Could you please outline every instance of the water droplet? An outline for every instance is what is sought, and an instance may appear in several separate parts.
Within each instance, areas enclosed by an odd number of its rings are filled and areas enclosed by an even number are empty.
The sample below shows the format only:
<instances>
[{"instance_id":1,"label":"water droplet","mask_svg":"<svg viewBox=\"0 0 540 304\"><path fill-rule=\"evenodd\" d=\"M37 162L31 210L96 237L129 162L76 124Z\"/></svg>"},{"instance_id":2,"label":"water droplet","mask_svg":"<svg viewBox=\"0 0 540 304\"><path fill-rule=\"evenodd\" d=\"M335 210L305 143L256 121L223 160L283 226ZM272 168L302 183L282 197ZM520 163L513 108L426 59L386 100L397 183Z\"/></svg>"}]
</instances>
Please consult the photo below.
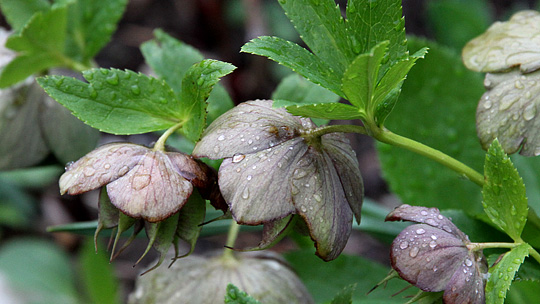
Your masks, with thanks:
<instances>
[{"instance_id":1,"label":"water droplet","mask_svg":"<svg viewBox=\"0 0 540 304\"><path fill-rule=\"evenodd\" d=\"M248 175L246 179L249 181L252 179L252 175Z\"/></svg>"},{"instance_id":2,"label":"water droplet","mask_svg":"<svg viewBox=\"0 0 540 304\"><path fill-rule=\"evenodd\" d=\"M226 138L225 137L223 134L221 135L217 138L218 141L222 141Z\"/></svg>"},{"instance_id":3,"label":"water droplet","mask_svg":"<svg viewBox=\"0 0 540 304\"><path fill-rule=\"evenodd\" d=\"M133 177L132 184L132 188L136 190L141 190L149 185L151 180L151 176L148 174L138 174Z\"/></svg>"},{"instance_id":4,"label":"water droplet","mask_svg":"<svg viewBox=\"0 0 540 304\"><path fill-rule=\"evenodd\" d=\"M424 210L423 210L419 213L423 216L427 216L428 214L428 212Z\"/></svg>"},{"instance_id":5,"label":"water droplet","mask_svg":"<svg viewBox=\"0 0 540 304\"><path fill-rule=\"evenodd\" d=\"M438 226L438 222L431 218L429 218L424 222L427 224L433 226Z\"/></svg>"},{"instance_id":6,"label":"water droplet","mask_svg":"<svg viewBox=\"0 0 540 304\"><path fill-rule=\"evenodd\" d=\"M219 146L215 145L217 146L214 146L213 150L215 153L219 153Z\"/></svg>"},{"instance_id":7,"label":"water droplet","mask_svg":"<svg viewBox=\"0 0 540 304\"><path fill-rule=\"evenodd\" d=\"M470 267L474 264L473 263L470 259L466 259L465 261L465 265L468 267Z\"/></svg>"},{"instance_id":8,"label":"water droplet","mask_svg":"<svg viewBox=\"0 0 540 304\"><path fill-rule=\"evenodd\" d=\"M414 247L410 249L409 256L413 258L414 258L418 255L419 251L419 248L418 247Z\"/></svg>"},{"instance_id":9,"label":"water droplet","mask_svg":"<svg viewBox=\"0 0 540 304\"><path fill-rule=\"evenodd\" d=\"M96 171L93 167L89 166L86 166L83 170L83 174L88 177L90 177L94 175Z\"/></svg>"},{"instance_id":10,"label":"water droplet","mask_svg":"<svg viewBox=\"0 0 540 304\"><path fill-rule=\"evenodd\" d=\"M106 170L110 169L111 165L109 163L105 163L107 164L104 164L104 169L108 169Z\"/></svg>"},{"instance_id":11,"label":"water droplet","mask_svg":"<svg viewBox=\"0 0 540 304\"><path fill-rule=\"evenodd\" d=\"M65 166L65 171L66 171L70 170L75 162L73 161L68 162Z\"/></svg>"},{"instance_id":12,"label":"water droplet","mask_svg":"<svg viewBox=\"0 0 540 304\"><path fill-rule=\"evenodd\" d=\"M251 145L253 142L254 141L250 139L249 141L248 139L248 145Z\"/></svg>"},{"instance_id":13,"label":"water droplet","mask_svg":"<svg viewBox=\"0 0 540 304\"><path fill-rule=\"evenodd\" d=\"M241 154L237 154L233 156L232 161L233 163L237 163L241 161L245 158L245 155Z\"/></svg>"},{"instance_id":14,"label":"water droplet","mask_svg":"<svg viewBox=\"0 0 540 304\"><path fill-rule=\"evenodd\" d=\"M438 269L437 266L434 266L433 269L434 272L437 272Z\"/></svg>"},{"instance_id":15,"label":"water droplet","mask_svg":"<svg viewBox=\"0 0 540 304\"><path fill-rule=\"evenodd\" d=\"M161 104L167 104L167 99L163 97L161 97L157 99L157 102Z\"/></svg>"},{"instance_id":16,"label":"water droplet","mask_svg":"<svg viewBox=\"0 0 540 304\"><path fill-rule=\"evenodd\" d=\"M98 94L96 90L93 86L89 86L89 97L92 99L96 99Z\"/></svg>"},{"instance_id":17,"label":"water droplet","mask_svg":"<svg viewBox=\"0 0 540 304\"><path fill-rule=\"evenodd\" d=\"M254 170L258 167L255 165L253 165L252 168Z\"/></svg>"},{"instance_id":18,"label":"water droplet","mask_svg":"<svg viewBox=\"0 0 540 304\"><path fill-rule=\"evenodd\" d=\"M529 121L533 119L536 115L536 109L535 104L531 103L525 108L523 114L523 118L527 121Z\"/></svg>"},{"instance_id":19,"label":"water droplet","mask_svg":"<svg viewBox=\"0 0 540 304\"><path fill-rule=\"evenodd\" d=\"M110 84L111 85L118 85L119 83L119 78L117 73L113 72L110 76L106 78L106 82Z\"/></svg>"},{"instance_id":20,"label":"water droplet","mask_svg":"<svg viewBox=\"0 0 540 304\"><path fill-rule=\"evenodd\" d=\"M400 249L406 249L408 247L409 243L406 241L404 241L399 244Z\"/></svg>"},{"instance_id":21,"label":"water droplet","mask_svg":"<svg viewBox=\"0 0 540 304\"><path fill-rule=\"evenodd\" d=\"M296 169L293 174L293 177L296 179L300 179L306 176L307 174L308 173L304 170L298 169Z\"/></svg>"},{"instance_id":22,"label":"water droplet","mask_svg":"<svg viewBox=\"0 0 540 304\"><path fill-rule=\"evenodd\" d=\"M124 167L120 168L118 172L119 176L123 176L124 175L129 171L129 167L127 166L122 166Z\"/></svg>"},{"instance_id":23,"label":"water droplet","mask_svg":"<svg viewBox=\"0 0 540 304\"><path fill-rule=\"evenodd\" d=\"M303 204L300 208L302 212L306 212L307 210L307 209Z\"/></svg>"},{"instance_id":24,"label":"water droplet","mask_svg":"<svg viewBox=\"0 0 540 304\"><path fill-rule=\"evenodd\" d=\"M246 189L245 187L242 193L242 198L244 199L248 199L249 197L249 190L246 186Z\"/></svg>"},{"instance_id":25,"label":"water droplet","mask_svg":"<svg viewBox=\"0 0 540 304\"><path fill-rule=\"evenodd\" d=\"M436 240L437 240L437 236L435 235L431 235L431 239Z\"/></svg>"},{"instance_id":26,"label":"water droplet","mask_svg":"<svg viewBox=\"0 0 540 304\"><path fill-rule=\"evenodd\" d=\"M420 228L416 230L416 233L420 235L425 233L426 231L424 229Z\"/></svg>"},{"instance_id":27,"label":"water droplet","mask_svg":"<svg viewBox=\"0 0 540 304\"><path fill-rule=\"evenodd\" d=\"M440 221L441 220L443 219L443 216L439 214L437 217Z\"/></svg>"},{"instance_id":28,"label":"water droplet","mask_svg":"<svg viewBox=\"0 0 540 304\"><path fill-rule=\"evenodd\" d=\"M280 4L286 4L286 0L278 0Z\"/></svg>"},{"instance_id":29,"label":"water droplet","mask_svg":"<svg viewBox=\"0 0 540 304\"><path fill-rule=\"evenodd\" d=\"M317 194L314 194L313 199L314 197L315 201L320 203L322 200L321 196Z\"/></svg>"},{"instance_id":30,"label":"water droplet","mask_svg":"<svg viewBox=\"0 0 540 304\"><path fill-rule=\"evenodd\" d=\"M492 106L492 101L487 98L486 98L483 103L483 107L486 109L490 109Z\"/></svg>"},{"instance_id":31,"label":"water droplet","mask_svg":"<svg viewBox=\"0 0 540 304\"><path fill-rule=\"evenodd\" d=\"M442 228L444 230L447 232L451 233L452 231L452 230L449 226L445 225L443 225Z\"/></svg>"},{"instance_id":32,"label":"water droplet","mask_svg":"<svg viewBox=\"0 0 540 304\"><path fill-rule=\"evenodd\" d=\"M429 243L430 248L434 249L437 245L437 242L434 240Z\"/></svg>"},{"instance_id":33,"label":"water droplet","mask_svg":"<svg viewBox=\"0 0 540 304\"><path fill-rule=\"evenodd\" d=\"M140 95L141 91L140 87L137 85L132 85L131 88L131 92L135 95Z\"/></svg>"}]
</instances>

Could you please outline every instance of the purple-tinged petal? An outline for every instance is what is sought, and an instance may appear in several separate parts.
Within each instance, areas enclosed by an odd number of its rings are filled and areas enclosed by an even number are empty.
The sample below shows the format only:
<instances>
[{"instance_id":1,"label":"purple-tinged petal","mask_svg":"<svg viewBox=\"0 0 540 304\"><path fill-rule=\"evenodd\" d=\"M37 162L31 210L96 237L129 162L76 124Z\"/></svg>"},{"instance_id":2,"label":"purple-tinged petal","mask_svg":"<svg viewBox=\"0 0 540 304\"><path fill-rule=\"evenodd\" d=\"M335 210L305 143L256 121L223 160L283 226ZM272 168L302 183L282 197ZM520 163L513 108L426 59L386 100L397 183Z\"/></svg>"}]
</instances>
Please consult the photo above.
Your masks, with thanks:
<instances>
[{"instance_id":1,"label":"purple-tinged petal","mask_svg":"<svg viewBox=\"0 0 540 304\"><path fill-rule=\"evenodd\" d=\"M460 266L450 280L443 295L444 304L485 304L485 278L484 274L488 272L486 260L481 253L476 257L471 252L462 262Z\"/></svg>"},{"instance_id":2,"label":"purple-tinged petal","mask_svg":"<svg viewBox=\"0 0 540 304\"><path fill-rule=\"evenodd\" d=\"M468 255L468 250L463 242L452 234L437 228L424 224L416 224L407 227L396 237L391 246L391 260L392 266L399 274L402 278L421 289L425 291L435 292L444 290L454 274Z\"/></svg>"},{"instance_id":3,"label":"purple-tinged petal","mask_svg":"<svg viewBox=\"0 0 540 304\"><path fill-rule=\"evenodd\" d=\"M219 170L219 185L223 196L229 205L234 219L241 224L256 225L282 218L295 212L291 196L292 191L290 179L296 166L294 166L307 150L307 146L302 138L296 138L278 146L261 151L257 153L244 155L239 153L233 157L224 160Z\"/></svg>"},{"instance_id":4,"label":"purple-tinged petal","mask_svg":"<svg viewBox=\"0 0 540 304\"><path fill-rule=\"evenodd\" d=\"M67 193L73 195L79 194L85 192L98 188L124 175L135 166L140 159L149 149L143 146L125 143L113 143L101 146L67 167L67 171L60 177L59 185L61 194Z\"/></svg>"},{"instance_id":5,"label":"purple-tinged petal","mask_svg":"<svg viewBox=\"0 0 540 304\"><path fill-rule=\"evenodd\" d=\"M139 161L127 174L107 185L107 190L112 204L129 216L136 218L142 218L150 222L155 222L160 221L170 216L178 211L184 204L192 192L193 188L192 184L178 173L170 160L164 153L156 151L148 151Z\"/></svg>"},{"instance_id":6,"label":"purple-tinged petal","mask_svg":"<svg viewBox=\"0 0 540 304\"><path fill-rule=\"evenodd\" d=\"M297 164L292 176L292 186L293 200L298 213L303 217L309 228L311 237L316 243L317 255L327 261L337 258L345 246L350 235L353 215L346 198L341 182L330 157L324 152L320 152L311 146L308 151Z\"/></svg>"},{"instance_id":7,"label":"purple-tinged petal","mask_svg":"<svg viewBox=\"0 0 540 304\"><path fill-rule=\"evenodd\" d=\"M200 142L199 141L193 151L194 157L206 157L214 159L232 157L236 154L248 154L264 150L275 146L293 138L298 136L298 132L302 127L302 121L297 117L291 115L284 109L272 109L272 101L268 100L257 100L245 102L226 112L213 122L206 130Z\"/></svg>"},{"instance_id":8,"label":"purple-tinged petal","mask_svg":"<svg viewBox=\"0 0 540 304\"><path fill-rule=\"evenodd\" d=\"M363 182L356 154L344 134L336 133L333 133L322 136L322 144L323 148L331 158L341 182L341 184L345 192L348 203L359 225L361 216L361 210L363 199Z\"/></svg>"}]
</instances>

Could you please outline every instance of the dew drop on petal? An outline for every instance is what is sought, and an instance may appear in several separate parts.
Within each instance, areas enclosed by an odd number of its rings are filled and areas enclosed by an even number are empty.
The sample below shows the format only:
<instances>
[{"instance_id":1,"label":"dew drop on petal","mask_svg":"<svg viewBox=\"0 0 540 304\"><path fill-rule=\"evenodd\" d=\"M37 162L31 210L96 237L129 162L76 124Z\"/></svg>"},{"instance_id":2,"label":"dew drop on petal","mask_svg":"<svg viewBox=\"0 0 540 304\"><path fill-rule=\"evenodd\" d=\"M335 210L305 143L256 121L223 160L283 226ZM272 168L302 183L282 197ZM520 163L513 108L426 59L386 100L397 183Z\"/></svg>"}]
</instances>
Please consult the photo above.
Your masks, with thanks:
<instances>
[{"instance_id":1,"label":"dew drop on petal","mask_svg":"<svg viewBox=\"0 0 540 304\"><path fill-rule=\"evenodd\" d=\"M429 218L424 222L427 224L433 226L438 226L438 222L435 220L431 218Z\"/></svg>"},{"instance_id":2,"label":"dew drop on petal","mask_svg":"<svg viewBox=\"0 0 540 304\"><path fill-rule=\"evenodd\" d=\"M232 161L233 163L237 163L241 161L245 158L245 155L243 154L237 154L233 156Z\"/></svg>"},{"instance_id":3,"label":"dew drop on petal","mask_svg":"<svg viewBox=\"0 0 540 304\"><path fill-rule=\"evenodd\" d=\"M431 235L431 239L436 240L437 240L437 236L435 235Z\"/></svg>"},{"instance_id":4,"label":"dew drop on petal","mask_svg":"<svg viewBox=\"0 0 540 304\"><path fill-rule=\"evenodd\" d=\"M242 198L244 199L248 199L249 197L249 190L246 186L246 189L245 187L242 193Z\"/></svg>"},{"instance_id":5,"label":"dew drop on petal","mask_svg":"<svg viewBox=\"0 0 540 304\"><path fill-rule=\"evenodd\" d=\"M414 247L410 249L409 256L413 258L414 258L418 255L419 251L419 248L418 247Z\"/></svg>"},{"instance_id":6,"label":"dew drop on petal","mask_svg":"<svg viewBox=\"0 0 540 304\"><path fill-rule=\"evenodd\" d=\"M71 161L67 163L65 167L66 172L67 171L70 170L74 163L74 161Z\"/></svg>"},{"instance_id":7,"label":"dew drop on petal","mask_svg":"<svg viewBox=\"0 0 540 304\"><path fill-rule=\"evenodd\" d=\"M420 228L416 230L416 233L420 235L425 233L426 231L424 229Z\"/></svg>"},{"instance_id":8,"label":"dew drop on petal","mask_svg":"<svg viewBox=\"0 0 540 304\"><path fill-rule=\"evenodd\" d=\"M429 245L431 248L435 248L437 245L436 240L435 242L434 240L430 242Z\"/></svg>"},{"instance_id":9,"label":"dew drop on petal","mask_svg":"<svg viewBox=\"0 0 540 304\"><path fill-rule=\"evenodd\" d=\"M249 181L253 178L252 177L251 175L248 175L246 179Z\"/></svg>"},{"instance_id":10,"label":"dew drop on petal","mask_svg":"<svg viewBox=\"0 0 540 304\"><path fill-rule=\"evenodd\" d=\"M151 176L148 174L140 174L134 176L132 182L132 188L136 190L140 190L144 188L149 185L151 180Z\"/></svg>"},{"instance_id":11,"label":"dew drop on petal","mask_svg":"<svg viewBox=\"0 0 540 304\"><path fill-rule=\"evenodd\" d=\"M226 138L225 137L223 134L221 135L217 138L218 141L222 141Z\"/></svg>"},{"instance_id":12,"label":"dew drop on petal","mask_svg":"<svg viewBox=\"0 0 540 304\"><path fill-rule=\"evenodd\" d=\"M306 212L307 210L307 209L303 204L300 208L302 212Z\"/></svg>"},{"instance_id":13,"label":"dew drop on petal","mask_svg":"<svg viewBox=\"0 0 540 304\"><path fill-rule=\"evenodd\" d=\"M427 216L428 214L428 212L424 210L423 210L419 213L423 216Z\"/></svg>"},{"instance_id":14,"label":"dew drop on petal","mask_svg":"<svg viewBox=\"0 0 540 304\"><path fill-rule=\"evenodd\" d=\"M317 194L314 194L313 198L314 198L316 202L321 202L322 200L321 196Z\"/></svg>"},{"instance_id":15,"label":"dew drop on petal","mask_svg":"<svg viewBox=\"0 0 540 304\"><path fill-rule=\"evenodd\" d=\"M402 241L399 245L400 249L406 249L408 247L409 243L406 241Z\"/></svg>"},{"instance_id":16,"label":"dew drop on petal","mask_svg":"<svg viewBox=\"0 0 540 304\"><path fill-rule=\"evenodd\" d=\"M471 267L473 264L473 262L469 259L468 258L465 260L465 264L467 267Z\"/></svg>"},{"instance_id":17,"label":"dew drop on petal","mask_svg":"<svg viewBox=\"0 0 540 304\"><path fill-rule=\"evenodd\" d=\"M119 175L122 176L126 174L129 170L129 167L128 166L124 166L120 168L118 172Z\"/></svg>"},{"instance_id":18,"label":"dew drop on petal","mask_svg":"<svg viewBox=\"0 0 540 304\"><path fill-rule=\"evenodd\" d=\"M111 165L109 163L105 163L107 164L104 164L104 169L110 169Z\"/></svg>"},{"instance_id":19,"label":"dew drop on petal","mask_svg":"<svg viewBox=\"0 0 540 304\"><path fill-rule=\"evenodd\" d=\"M83 169L83 173L85 176L90 177L94 175L96 171L93 167L89 166L88 166Z\"/></svg>"}]
</instances>

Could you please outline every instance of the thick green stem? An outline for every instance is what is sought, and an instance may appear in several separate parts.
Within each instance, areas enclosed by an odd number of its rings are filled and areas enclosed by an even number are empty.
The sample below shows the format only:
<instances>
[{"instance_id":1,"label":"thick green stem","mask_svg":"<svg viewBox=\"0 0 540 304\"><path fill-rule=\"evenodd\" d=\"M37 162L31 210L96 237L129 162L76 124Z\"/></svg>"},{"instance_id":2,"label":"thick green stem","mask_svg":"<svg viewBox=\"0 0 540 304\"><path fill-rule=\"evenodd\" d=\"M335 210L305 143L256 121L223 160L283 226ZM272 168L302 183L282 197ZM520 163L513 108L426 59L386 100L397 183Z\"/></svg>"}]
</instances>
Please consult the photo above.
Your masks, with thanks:
<instances>
[{"instance_id":1,"label":"thick green stem","mask_svg":"<svg viewBox=\"0 0 540 304\"><path fill-rule=\"evenodd\" d=\"M495 248L513 248L518 246L522 244L523 243L513 243L493 242L488 242L484 243L471 243L467 244L467 248L470 250L475 251L486 249Z\"/></svg>"},{"instance_id":2,"label":"thick green stem","mask_svg":"<svg viewBox=\"0 0 540 304\"><path fill-rule=\"evenodd\" d=\"M232 219L229 229L227 237L227 239L223 255L224 260L225 259L234 259L234 255L233 254L234 250L233 249L240 230L240 225L238 224L233 220Z\"/></svg>"},{"instance_id":3,"label":"thick green stem","mask_svg":"<svg viewBox=\"0 0 540 304\"><path fill-rule=\"evenodd\" d=\"M177 130L183 126L184 122L181 122L177 124L170 128L162 134L158 140L155 144L153 149L156 151L165 151L165 143L169 136L171 135Z\"/></svg>"},{"instance_id":4,"label":"thick green stem","mask_svg":"<svg viewBox=\"0 0 540 304\"><path fill-rule=\"evenodd\" d=\"M533 257L540 265L540 254L535 249L531 247L529 250L529 253L531 257Z\"/></svg>"}]
</instances>

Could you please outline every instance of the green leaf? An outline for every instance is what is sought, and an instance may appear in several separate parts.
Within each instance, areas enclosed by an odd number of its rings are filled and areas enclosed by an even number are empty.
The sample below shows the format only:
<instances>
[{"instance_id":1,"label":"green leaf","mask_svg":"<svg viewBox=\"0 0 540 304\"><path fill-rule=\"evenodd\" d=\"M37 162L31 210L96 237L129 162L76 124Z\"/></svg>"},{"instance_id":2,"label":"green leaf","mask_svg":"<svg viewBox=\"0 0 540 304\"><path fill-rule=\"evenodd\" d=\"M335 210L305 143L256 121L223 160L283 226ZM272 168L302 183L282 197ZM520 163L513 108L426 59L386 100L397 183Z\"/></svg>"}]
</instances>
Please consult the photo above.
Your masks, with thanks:
<instances>
[{"instance_id":1,"label":"green leaf","mask_svg":"<svg viewBox=\"0 0 540 304\"><path fill-rule=\"evenodd\" d=\"M529 207L537 214L540 214L540 158L536 157L524 157L517 155L512 155L511 159L514 165L520 174L525 184Z\"/></svg>"},{"instance_id":2,"label":"green leaf","mask_svg":"<svg viewBox=\"0 0 540 304\"><path fill-rule=\"evenodd\" d=\"M291 105L286 107L287 111L294 115L307 117L329 119L343 120L348 119L360 119L364 117L363 113L359 113L357 108L353 106L347 104L337 103L327 103L323 104L299 105Z\"/></svg>"},{"instance_id":3,"label":"green leaf","mask_svg":"<svg viewBox=\"0 0 540 304\"><path fill-rule=\"evenodd\" d=\"M331 304L350 304L352 303L352 299L353 293L354 292L356 288L356 284L352 284L345 287L332 299Z\"/></svg>"},{"instance_id":4,"label":"green leaf","mask_svg":"<svg viewBox=\"0 0 540 304\"><path fill-rule=\"evenodd\" d=\"M120 303L118 289L118 281L115 275L113 266L109 262L108 256L104 251L100 250L96 252L92 238L87 238L82 247L79 254L79 258L81 267L81 277L83 285L91 303L96 303L111 304Z\"/></svg>"},{"instance_id":5,"label":"green leaf","mask_svg":"<svg viewBox=\"0 0 540 304\"><path fill-rule=\"evenodd\" d=\"M172 37L159 29L154 32L155 39L146 42L141 45L141 51L146 61L157 75L166 82L173 90L179 99L182 91L182 79L191 66L204 59L203 55L196 49Z\"/></svg>"},{"instance_id":6,"label":"green leaf","mask_svg":"<svg viewBox=\"0 0 540 304\"><path fill-rule=\"evenodd\" d=\"M330 66L325 62L304 48L296 44L277 37L262 36L252 40L243 46L240 51L258 55L265 56L285 66L290 68L310 81L316 83L342 97L345 97L341 89L341 78L342 74L332 72Z\"/></svg>"},{"instance_id":7,"label":"green leaf","mask_svg":"<svg viewBox=\"0 0 540 304\"><path fill-rule=\"evenodd\" d=\"M390 269L374 261L357 256L342 254L336 259L330 262L325 263L321 263L320 259L314 255L311 249L307 250L297 251L286 253L285 257L291 265L307 288L311 295L320 303L331 301L333 296L342 291L344 286L356 284L357 288L352 297L353 301L363 303L386 303L391 304L404 303L403 297L414 294L415 291L406 291L400 294L400 297L391 297L391 294L398 292L410 284L400 280L390 280L385 288L378 288L369 294L365 293L375 286L386 276ZM358 275L359 273L369 274L371 275Z\"/></svg>"},{"instance_id":8,"label":"green leaf","mask_svg":"<svg viewBox=\"0 0 540 304\"><path fill-rule=\"evenodd\" d=\"M398 59L407 54L407 47L405 33L405 22L402 13L401 0L388 0L368 1L368 3L364 0L349 0L346 13L347 17L347 30L351 40L353 50L358 54L366 53L381 42L386 40L390 41L387 57L381 71L385 71L388 66L392 64Z\"/></svg>"},{"instance_id":9,"label":"green leaf","mask_svg":"<svg viewBox=\"0 0 540 304\"><path fill-rule=\"evenodd\" d=\"M491 8L486 0L437 0L427 2L426 13L431 30L438 42L447 46L452 47L457 50L461 50L468 41L481 34L488 28L491 23Z\"/></svg>"},{"instance_id":10,"label":"green leaf","mask_svg":"<svg viewBox=\"0 0 540 304\"><path fill-rule=\"evenodd\" d=\"M489 277L486 286L486 303L495 303L493 304L503 303L507 292L511 285L515 275L524 260L529 254L529 250L532 249L530 245L523 243L505 254L501 260L494 266L489 269L490 276Z\"/></svg>"},{"instance_id":11,"label":"green leaf","mask_svg":"<svg viewBox=\"0 0 540 304\"><path fill-rule=\"evenodd\" d=\"M18 52L20 52L19 56L3 69L0 75L0 87L6 87L15 83L35 73L50 67L63 64L63 55L65 39L67 7L58 7L45 12L39 12L34 15L20 33L16 35L10 36L6 42L6 47Z\"/></svg>"},{"instance_id":12,"label":"green leaf","mask_svg":"<svg viewBox=\"0 0 540 304\"><path fill-rule=\"evenodd\" d=\"M514 304L533 303L537 301L538 297L538 293L539 281L514 281L510 289L507 294L507 297L505 303L508 304Z\"/></svg>"},{"instance_id":13,"label":"green leaf","mask_svg":"<svg viewBox=\"0 0 540 304\"><path fill-rule=\"evenodd\" d=\"M124 12L127 4L127 0L77 0L69 9L67 30L68 35L66 51L70 57L75 58L83 62L93 58L109 41L116 28L117 24Z\"/></svg>"},{"instance_id":14,"label":"green leaf","mask_svg":"<svg viewBox=\"0 0 540 304\"><path fill-rule=\"evenodd\" d=\"M234 107L234 103L226 89L218 83L219 84L215 85L209 96L207 101L208 103L206 124L207 126L216 119L224 113Z\"/></svg>"},{"instance_id":15,"label":"green leaf","mask_svg":"<svg viewBox=\"0 0 540 304\"><path fill-rule=\"evenodd\" d=\"M185 117L187 121L183 128L184 134L190 139L194 141L198 140L206 124L206 116L207 100L215 84L224 76L232 72L236 68L229 63L208 59L195 64L189 68L182 80L182 87L180 107L181 117Z\"/></svg>"},{"instance_id":16,"label":"green leaf","mask_svg":"<svg viewBox=\"0 0 540 304\"><path fill-rule=\"evenodd\" d=\"M458 54L451 50L440 46L435 43L410 38L409 43L411 50L417 50L427 45L431 51L424 60L418 61L408 74L408 79L403 84L399 100L385 124L388 129L442 151L447 154L464 162L478 171L482 170L485 154L479 146L475 126L475 112L477 100L484 91L482 80L480 76L465 69ZM423 157L402 149L383 144L377 144L384 176L392 191L400 196L403 202L412 205L434 206L443 209L453 208L461 210L466 203L468 214L482 213L480 191L476 185L464 179L445 167Z\"/></svg>"},{"instance_id":17,"label":"green leaf","mask_svg":"<svg viewBox=\"0 0 540 304\"><path fill-rule=\"evenodd\" d=\"M14 292L22 297L21 301L24 303L35 303L34 301L38 298L40 303L51 303L66 304L79 303L76 289L74 284L75 280L71 267L71 263L67 254L60 249L54 244L50 242L38 239L15 239L11 241L4 243L0 251L0 271L3 277L7 279Z\"/></svg>"},{"instance_id":18,"label":"green leaf","mask_svg":"<svg viewBox=\"0 0 540 304\"><path fill-rule=\"evenodd\" d=\"M130 71L122 71L114 69L92 69L82 74L89 83L83 82L73 78L61 76L48 76L39 78L38 82L52 98L56 100L70 110L77 117L91 126L105 132L117 134L138 134L170 128L182 120L188 119L179 112L181 106L170 87L165 83L154 78Z\"/></svg>"},{"instance_id":19,"label":"green leaf","mask_svg":"<svg viewBox=\"0 0 540 304\"><path fill-rule=\"evenodd\" d=\"M514 241L520 241L522 232L526 222L528 211L528 206L525 187L522 179L509 158L504 152L499 142L495 140L487 151L484 171L485 179L485 183L483 187L483 202L484 210L491 220L495 224L509 235Z\"/></svg>"},{"instance_id":20,"label":"green leaf","mask_svg":"<svg viewBox=\"0 0 540 304\"><path fill-rule=\"evenodd\" d=\"M347 68L343 76L342 83L342 89L349 101L361 111L366 111L372 104L372 99L374 95L375 89L378 83L378 77L380 65L388 47L388 41L385 41L378 44L370 50L370 52L365 54L359 55Z\"/></svg>"},{"instance_id":21,"label":"green leaf","mask_svg":"<svg viewBox=\"0 0 540 304\"><path fill-rule=\"evenodd\" d=\"M50 3L46 0L0 0L0 6L2 13L5 17L13 30L18 31L24 27L34 14L40 12L44 12L50 9Z\"/></svg>"},{"instance_id":22,"label":"green leaf","mask_svg":"<svg viewBox=\"0 0 540 304\"><path fill-rule=\"evenodd\" d=\"M224 303L231 304L260 304L260 302L255 299L239 289L235 285L231 284L227 284L227 291L225 296Z\"/></svg>"},{"instance_id":23,"label":"green leaf","mask_svg":"<svg viewBox=\"0 0 540 304\"><path fill-rule=\"evenodd\" d=\"M344 72L356 55L350 45L345 25L345 21L342 17L340 9L336 5L334 0L296 0L292 1L279 1L287 16L292 22L303 40L311 50L320 60L324 62L340 77Z\"/></svg>"}]
</instances>

